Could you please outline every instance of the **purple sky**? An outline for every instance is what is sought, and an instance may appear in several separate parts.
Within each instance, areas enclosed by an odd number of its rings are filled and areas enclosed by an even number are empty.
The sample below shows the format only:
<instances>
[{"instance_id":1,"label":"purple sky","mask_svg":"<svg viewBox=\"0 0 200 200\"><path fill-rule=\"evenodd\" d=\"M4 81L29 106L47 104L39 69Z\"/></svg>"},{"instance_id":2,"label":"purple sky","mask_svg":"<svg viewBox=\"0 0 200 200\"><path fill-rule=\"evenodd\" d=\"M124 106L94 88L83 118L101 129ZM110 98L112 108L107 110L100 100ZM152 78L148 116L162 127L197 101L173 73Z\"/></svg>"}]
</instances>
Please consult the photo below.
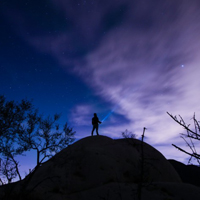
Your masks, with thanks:
<instances>
[{"instance_id":1,"label":"purple sky","mask_svg":"<svg viewBox=\"0 0 200 200\"><path fill-rule=\"evenodd\" d=\"M185 147L186 146L179 136L183 129L172 120L166 113L167 111L175 115L180 114L189 124L194 112L200 120L200 80L199 76L200 72L200 42L199 38L200 32L200 2L196 0L189 1L185 0L145 0L141 1L131 0L45 0L23 1L4 0L0 1L0 21L1 29L0 34L1 38L0 43L1 58L0 71L0 93L6 96L10 100L32 99L35 106L44 114L63 113L63 122L67 120L77 133L77 138L82 138L91 134L91 119L95 111L101 120L108 114L112 112L100 127L100 134L115 138L121 137L121 132L127 129L140 137L144 127L147 127L146 134L146 142L155 147L168 158L176 159L183 162L187 161L187 156L172 147L172 143Z\"/></svg>"}]
</instances>

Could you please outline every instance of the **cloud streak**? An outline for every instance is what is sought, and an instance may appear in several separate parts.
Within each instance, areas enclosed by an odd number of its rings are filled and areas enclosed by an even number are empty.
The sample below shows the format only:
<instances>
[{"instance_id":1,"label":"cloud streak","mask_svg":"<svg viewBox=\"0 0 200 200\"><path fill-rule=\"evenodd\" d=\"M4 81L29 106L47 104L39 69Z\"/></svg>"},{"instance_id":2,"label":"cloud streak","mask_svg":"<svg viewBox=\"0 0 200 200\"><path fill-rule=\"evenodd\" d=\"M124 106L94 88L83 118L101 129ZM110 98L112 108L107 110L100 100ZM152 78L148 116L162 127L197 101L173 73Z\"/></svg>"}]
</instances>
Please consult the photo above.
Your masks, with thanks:
<instances>
[{"instance_id":1,"label":"cloud streak","mask_svg":"<svg viewBox=\"0 0 200 200\"><path fill-rule=\"evenodd\" d=\"M200 108L198 100L200 97L199 91L200 82L198 75L200 71L199 66L199 46L198 35L200 32L200 28L198 24L199 17L197 7L184 2L183 6L177 4L169 6L175 13L169 11L174 18L167 19L163 26L163 19L155 14L150 13L150 16L146 16L146 20L152 18L152 27L145 27L146 31L139 28L130 27L130 22L125 23L110 31L102 40L98 48L85 57L86 63L84 69L78 65L76 69L90 86L93 82L94 88L98 88L97 94L114 104L119 106L119 110L114 111L125 116L130 122L127 126L138 134L144 126L148 128L148 141L153 145L165 142L173 139L178 142L175 138L177 133L181 132L181 128L176 125L166 114L166 111L176 114L181 114L185 119L190 119L194 112L198 112ZM134 18L135 14L131 15L128 19Z\"/></svg>"},{"instance_id":2,"label":"cloud streak","mask_svg":"<svg viewBox=\"0 0 200 200\"><path fill-rule=\"evenodd\" d=\"M175 114L181 114L187 121L191 118L194 112L197 112L197 117L199 117L200 104L199 103L200 95L199 91L200 81L199 77L200 71L199 62L200 64L200 43L199 39L200 29L199 21L200 17L199 11L200 7L200 3L196 1L189 2L185 0L165 1L151 0L153 1L134 1L130 0L108 1L74 1L52 0L53 4L70 25L60 33L50 36L37 34L23 35L26 25L21 25L19 29L24 30L19 33L27 40L27 42L42 52L48 53L56 58L65 70L79 76L88 86L93 88L95 93L108 102L117 107L114 113L123 116L127 120L127 124L122 124L116 123L115 127L106 127L103 132L111 136L116 137L117 130L121 130L127 128L140 136L143 127L147 127L148 142L155 146L159 144L174 140L178 142L177 135L182 129L171 120L166 111ZM81 112L88 121L91 108L87 105L75 107L71 117L81 126L85 125L86 121L80 118ZM171 156L167 152L167 148L163 147L166 156Z\"/></svg>"}]
</instances>

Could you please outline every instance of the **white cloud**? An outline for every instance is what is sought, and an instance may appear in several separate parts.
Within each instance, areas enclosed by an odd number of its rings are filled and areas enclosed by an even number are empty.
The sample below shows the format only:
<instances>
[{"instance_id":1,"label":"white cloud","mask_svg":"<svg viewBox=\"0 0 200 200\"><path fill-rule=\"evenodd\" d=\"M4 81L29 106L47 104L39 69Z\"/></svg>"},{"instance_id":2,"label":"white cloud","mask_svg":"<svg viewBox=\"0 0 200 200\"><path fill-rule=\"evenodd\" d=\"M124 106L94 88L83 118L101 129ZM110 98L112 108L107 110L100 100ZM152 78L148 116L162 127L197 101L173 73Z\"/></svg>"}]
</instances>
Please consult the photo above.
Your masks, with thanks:
<instances>
[{"instance_id":1,"label":"white cloud","mask_svg":"<svg viewBox=\"0 0 200 200\"><path fill-rule=\"evenodd\" d=\"M93 108L92 106L88 105L78 105L72 109L71 114L70 121L76 126L86 126L91 125L91 114L92 114L94 109Z\"/></svg>"},{"instance_id":2,"label":"white cloud","mask_svg":"<svg viewBox=\"0 0 200 200\"><path fill-rule=\"evenodd\" d=\"M144 32L130 28L127 28L126 24L117 28L106 35L97 49L89 54L85 59L87 64L83 67L77 65L76 70L90 86L97 88L96 93L119 107L115 112L124 115L130 122L122 128L119 124L114 127L108 127L104 132L112 136L116 136L117 130L127 128L135 131L137 135L143 127L148 127L147 132L148 140L152 145L156 145L160 143L167 143L176 137L182 130L166 113L167 111L175 115L181 114L186 120L190 119L195 111L200 115L200 106L199 102L200 96L199 90L200 84L199 76L200 72L199 62L200 43L197 36L200 32L200 28L198 21L200 16L192 6L185 10L186 4L178 9L177 18L170 23L166 24L166 29L159 29L160 25L154 29ZM162 150L168 155L169 146ZM170 150L172 157L177 150ZM193 11L196 18L190 17ZM178 153L179 157L184 155ZM182 68L183 63L185 67Z\"/></svg>"},{"instance_id":3,"label":"white cloud","mask_svg":"<svg viewBox=\"0 0 200 200\"><path fill-rule=\"evenodd\" d=\"M57 8L63 12L65 17L72 22L74 30L65 30L58 36L37 36L25 37L29 42L37 48L54 56L69 71L81 77L89 87L93 87L95 93L114 106L118 105L114 112L124 116L127 120L126 124L117 123L113 127L106 126L104 130L102 123L102 133L113 137L117 137L118 133L127 129L134 132L139 136L142 132L143 127L147 127L146 137L150 145L167 144L183 130L166 114L166 110L174 115L181 114L186 121L190 119L195 111L197 114L197 118L200 119L200 106L199 102L200 96L200 81L199 77L200 71L200 42L199 38L200 30L200 26L199 22L200 18L198 1L194 1L190 2L185 0L179 1L154 1L154 5L151 1L137 2L130 0L115 1L115 5L112 1L86 1L90 4L91 9L85 9L83 4L79 5L71 1L55 0L53 2L58 6ZM123 22L105 31L104 35L100 32L103 25L103 19L109 12L120 8L120 5L127 5L127 11L123 18ZM92 107L87 105L78 105L73 109L71 118L77 126L90 126L91 119ZM90 45L98 40L96 47L91 50L82 59L75 59L62 53L64 52L71 53L80 48L73 43L76 37L85 46ZM165 145L162 149L168 155L169 151L173 157L178 150L170 150ZM174 141L179 142L179 138ZM76 33L78 37L73 36ZM95 6L91 3L95 2Z\"/></svg>"}]
</instances>

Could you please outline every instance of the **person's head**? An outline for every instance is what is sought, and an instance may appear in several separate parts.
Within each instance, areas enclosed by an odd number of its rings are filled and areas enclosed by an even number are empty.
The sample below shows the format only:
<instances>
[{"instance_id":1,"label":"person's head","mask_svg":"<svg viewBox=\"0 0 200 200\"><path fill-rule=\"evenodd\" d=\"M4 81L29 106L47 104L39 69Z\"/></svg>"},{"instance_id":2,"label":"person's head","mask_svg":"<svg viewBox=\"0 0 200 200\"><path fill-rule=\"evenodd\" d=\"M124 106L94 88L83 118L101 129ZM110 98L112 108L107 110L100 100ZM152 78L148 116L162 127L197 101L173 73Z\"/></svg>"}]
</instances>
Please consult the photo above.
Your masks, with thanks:
<instances>
[{"instance_id":1,"label":"person's head","mask_svg":"<svg viewBox=\"0 0 200 200\"><path fill-rule=\"evenodd\" d=\"M98 114L94 113L94 117L97 117L97 115Z\"/></svg>"}]
</instances>

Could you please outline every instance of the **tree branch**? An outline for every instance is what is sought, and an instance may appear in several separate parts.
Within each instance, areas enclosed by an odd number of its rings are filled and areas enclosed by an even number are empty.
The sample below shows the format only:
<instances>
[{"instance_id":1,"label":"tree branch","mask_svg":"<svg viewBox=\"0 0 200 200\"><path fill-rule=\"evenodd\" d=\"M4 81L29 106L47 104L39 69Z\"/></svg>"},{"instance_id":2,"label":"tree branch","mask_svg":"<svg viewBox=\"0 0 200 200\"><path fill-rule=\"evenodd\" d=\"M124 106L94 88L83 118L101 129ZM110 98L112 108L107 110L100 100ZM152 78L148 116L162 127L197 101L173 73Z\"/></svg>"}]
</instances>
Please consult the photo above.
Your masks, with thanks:
<instances>
[{"instance_id":1,"label":"tree branch","mask_svg":"<svg viewBox=\"0 0 200 200\"><path fill-rule=\"evenodd\" d=\"M188 131L194 134L194 135L198 135L196 136L200 137L200 134L198 134L190 129L190 128L187 127L189 126L186 126L184 121L181 117L180 115L181 121L178 121L176 117L177 116L174 116L170 114L167 112L168 115L175 121L180 125L186 129Z\"/></svg>"},{"instance_id":2,"label":"tree branch","mask_svg":"<svg viewBox=\"0 0 200 200\"><path fill-rule=\"evenodd\" d=\"M173 144L171 145L173 146L179 150L187 154L188 155L189 155L197 159L200 159L200 155L197 154L193 154L192 152L192 154L188 152L177 146Z\"/></svg>"}]
</instances>

